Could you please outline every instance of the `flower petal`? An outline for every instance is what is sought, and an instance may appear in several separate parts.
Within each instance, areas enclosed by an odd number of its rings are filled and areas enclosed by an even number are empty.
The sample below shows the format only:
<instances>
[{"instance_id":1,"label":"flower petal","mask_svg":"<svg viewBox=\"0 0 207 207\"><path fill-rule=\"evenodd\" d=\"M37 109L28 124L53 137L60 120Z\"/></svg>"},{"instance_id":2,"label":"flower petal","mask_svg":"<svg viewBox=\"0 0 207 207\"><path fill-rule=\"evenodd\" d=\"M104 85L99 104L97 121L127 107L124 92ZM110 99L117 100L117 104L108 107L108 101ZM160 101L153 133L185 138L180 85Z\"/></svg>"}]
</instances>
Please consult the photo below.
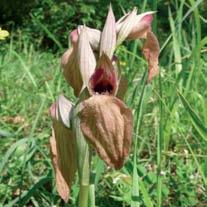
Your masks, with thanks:
<instances>
[{"instance_id":1,"label":"flower petal","mask_svg":"<svg viewBox=\"0 0 207 207\"><path fill-rule=\"evenodd\" d=\"M114 96L102 95L95 95L83 102L83 108L80 114L80 121L81 129L85 137L91 144L95 149L99 155L108 165L116 168L117 170L123 166L124 161L128 155L131 143L132 131L132 114L130 109L121 101Z\"/></svg>"},{"instance_id":2,"label":"flower petal","mask_svg":"<svg viewBox=\"0 0 207 207\"><path fill-rule=\"evenodd\" d=\"M78 63L80 68L80 72L82 77L83 82L83 86L82 88L83 90L86 86L88 89L89 80L91 76L95 70L96 64L96 60L93 52L89 43L89 41L86 29L84 26L81 30L78 42L78 48L77 55Z\"/></svg>"},{"instance_id":3,"label":"flower petal","mask_svg":"<svg viewBox=\"0 0 207 207\"><path fill-rule=\"evenodd\" d=\"M136 16L137 10L135 7L131 12L127 14L119 20L116 24L117 40L117 46L119 45L127 38L135 24L134 18L135 20Z\"/></svg>"},{"instance_id":4,"label":"flower petal","mask_svg":"<svg viewBox=\"0 0 207 207\"><path fill-rule=\"evenodd\" d=\"M98 51L99 49L101 34L101 32L99 30L90 28L88 27L86 27L87 33L89 38L89 42L91 46L94 51Z\"/></svg>"},{"instance_id":5,"label":"flower petal","mask_svg":"<svg viewBox=\"0 0 207 207\"><path fill-rule=\"evenodd\" d=\"M110 5L106 21L104 26L103 31L101 35L100 48L100 57L104 52L110 58L112 58L115 48L116 44L116 26L115 19L111 5Z\"/></svg>"},{"instance_id":6,"label":"flower petal","mask_svg":"<svg viewBox=\"0 0 207 207\"><path fill-rule=\"evenodd\" d=\"M147 12L143 13L139 15L137 15L134 21L135 23L134 27L133 27L128 36L127 39L131 40L141 38L146 38L146 35L151 26L151 23L153 19L153 15L151 15L155 12Z\"/></svg>"},{"instance_id":7,"label":"flower petal","mask_svg":"<svg viewBox=\"0 0 207 207\"><path fill-rule=\"evenodd\" d=\"M160 50L159 43L156 37L153 33L154 32L149 31L147 34L147 38L143 48L143 53L145 57L148 62L149 67L148 78L148 82L152 80L153 77L159 73L158 61L159 53Z\"/></svg>"},{"instance_id":8,"label":"flower petal","mask_svg":"<svg viewBox=\"0 0 207 207\"><path fill-rule=\"evenodd\" d=\"M53 135L50 139L50 150L52 162L55 172L56 185L57 189L58 192L62 199L66 202L67 202L69 198L70 188L68 184L65 180L59 168L58 163L58 158L56 145L56 141L54 136Z\"/></svg>"},{"instance_id":9,"label":"flower petal","mask_svg":"<svg viewBox=\"0 0 207 207\"><path fill-rule=\"evenodd\" d=\"M78 64L76 55L77 53L77 49L73 48L68 49L63 55L61 58L61 65L63 69L63 74L65 78L69 84L74 90L75 95L78 96L81 90L83 83L80 71Z\"/></svg>"},{"instance_id":10,"label":"flower petal","mask_svg":"<svg viewBox=\"0 0 207 207\"><path fill-rule=\"evenodd\" d=\"M50 109L51 114L53 121L53 130L54 132L52 137L50 140L52 160L53 166L55 170L56 178L56 184L58 192L62 198L66 201L68 200L70 191L71 185L74 179L75 173L77 169L76 150L76 141L74 137L71 129L64 125L64 123L70 115L70 111L72 107L70 103L65 97L61 96L56 103L54 103ZM62 107L67 107L63 111Z\"/></svg>"},{"instance_id":11,"label":"flower petal","mask_svg":"<svg viewBox=\"0 0 207 207\"><path fill-rule=\"evenodd\" d=\"M87 33L89 40L89 42L91 46L94 51L98 51L99 49L100 40L101 36L101 32L99 30L88 27L85 26L86 28ZM74 47L75 46L76 46L78 42L78 39L80 34L81 28L82 30L84 26L82 26L81 24L78 28L78 29L73 30L70 34L70 39Z\"/></svg>"},{"instance_id":12,"label":"flower petal","mask_svg":"<svg viewBox=\"0 0 207 207\"><path fill-rule=\"evenodd\" d=\"M91 77L89 83L89 91L91 95L98 93L100 94L104 93L115 94L117 90L117 78L116 73L113 66L112 62L109 58L105 53L103 53L98 62L95 71Z\"/></svg>"},{"instance_id":13,"label":"flower petal","mask_svg":"<svg viewBox=\"0 0 207 207\"><path fill-rule=\"evenodd\" d=\"M61 94L58 98L57 102L58 104L58 111L60 116L59 116L61 121L64 125L66 127L70 128L70 119L72 107L72 103L62 95Z\"/></svg>"},{"instance_id":14,"label":"flower petal","mask_svg":"<svg viewBox=\"0 0 207 207\"><path fill-rule=\"evenodd\" d=\"M73 45L73 47L76 47L78 42L79 34L79 33L78 29L74 29L70 34L69 37L70 35L70 40Z\"/></svg>"}]
</instances>

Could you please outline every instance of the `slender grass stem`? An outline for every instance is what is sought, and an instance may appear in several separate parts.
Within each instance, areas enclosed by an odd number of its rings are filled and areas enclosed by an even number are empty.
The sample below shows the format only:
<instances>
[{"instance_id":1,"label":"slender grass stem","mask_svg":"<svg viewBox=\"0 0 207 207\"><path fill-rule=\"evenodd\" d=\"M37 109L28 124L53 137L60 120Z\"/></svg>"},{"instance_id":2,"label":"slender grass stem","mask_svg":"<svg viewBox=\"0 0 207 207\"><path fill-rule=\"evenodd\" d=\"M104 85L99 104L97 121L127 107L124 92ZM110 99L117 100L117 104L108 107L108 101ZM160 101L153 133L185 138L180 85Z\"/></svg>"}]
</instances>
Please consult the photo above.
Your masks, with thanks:
<instances>
[{"instance_id":1,"label":"slender grass stem","mask_svg":"<svg viewBox=\"0 0 207 207\"><path fill-rule=\"evenodd\" d=\"M141 123L142 111L142 106L145 92L146 84L146 71L143 76L143 84L141 93L137 109L137 114L135 132L135 139L134 148L133 165L133 181L131 197L131 207L138 207L140 206L139 197L139 177L137 171L137 155L138 137L139 131Z\"/></svg>"},{"instance_id":2,"label":"slender grass stem","mask_svg":"<svg viewBox=\"0 0 207 207\"><path fill-rule=\"evenodd\" d=\"M153 31L156 35L157 33L157 17L155 13L152 27L153 29ZM152 7L153 11L157 11L157 0L153 0L155 1L152 1Z\"/></svg>"},{"instance_id":3,"label":"slender grass stem","mask_svg":"<svg viewBox=\"0 0 207 207\"><path fill-rule=\"evenodd\" d=\"M95 185L91 183L89 187L89 206L91 207L95 207Z\"/></svg>"},{"instance_id":4,"label":"slender grass stem","mask_svg":"<svg viewBox=\"0 0 207 207\"><path fill-rule=\"evenodd\" d=\"M161 166L162 160L162 149L163 131L163 124L162 126L163 118L163 109L162 96L162 88L161 77L159 74L159 90L161 99L160 98L159 105L159 118L160 116L159 125L159 129L157 137L157 207L161 207L162 201L162 181L161 172L162 164Z\"/></svg>"}]
</instances>

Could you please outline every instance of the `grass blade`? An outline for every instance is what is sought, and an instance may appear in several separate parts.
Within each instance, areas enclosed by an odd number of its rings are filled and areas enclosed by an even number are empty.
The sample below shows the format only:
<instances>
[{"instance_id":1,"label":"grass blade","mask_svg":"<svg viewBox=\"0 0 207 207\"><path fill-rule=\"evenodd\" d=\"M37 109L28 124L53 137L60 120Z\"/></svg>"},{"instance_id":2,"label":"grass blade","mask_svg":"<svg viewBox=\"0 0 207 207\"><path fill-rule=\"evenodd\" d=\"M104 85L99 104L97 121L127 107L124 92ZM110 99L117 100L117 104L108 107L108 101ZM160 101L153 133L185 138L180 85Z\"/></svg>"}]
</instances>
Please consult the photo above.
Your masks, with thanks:
<instances>
[{"instance_id":1,"label":"grass blade","mask_svg":"<svg viewBox=\"0 0 207 207\"><path fill-rule=\"evenodd\" d=\"M143 199L145 206L149 207L153 207L153 204L151 199L146 189L143 181L141 180L139 180L139 182L140 190L143 196Z\"/></svg>"},{"instance_id":2,"label":"grass blade","mask_svg":"<svg viewBox=\"0 0 207 207\"><path fill-rule=\"evenodd\" d=\"M189 0L192 7L195 7L194 12L195 22L197 37L197 43L199 43L201 39L201 28L200 19L199 15L200 17L199 13L198 6L196 6L196 3L198 3L193 0Z\"/></svg>"},{"instance_id":3,"label":"grass blade","mask_svg":"<svg viewBox=\"0 0 207 207\"><path fill-rule=\"evenodd\" d=\"M32 19L38 24L47 35L58 47L60 50L64 50L63 49L62 45L56 37L50 32L46 26L39 21L36 17L31 14Z\"/></svg>"},{"instance_id":4,"label":"grass blade","mask_svg":"<svg viewBox=\"0 0 207 207\"><path fill-rule=\"evenodd\" d=\"M11 157L14 152L15 152L16 148L17 148L26 142L30 140L28 138L24 138L14 143L7 151L4 157L3 158L3 159L0 164L0 175L3 175L2 170L4 169L5 165L10 157Z\"/></svg>"},{"instance_id":5,"label":"grass blade","mask_svg":"<svg viewBox=\"0 0 207 207\"><path fill-rule=\"evenodd\" d=\"M185 135L182 134L182 136L191 154L197 167L200 174L202 178L205 185L207 185L207 182L206 177L203 171L201 166L200 165L198 160L193 150L190 145L190 144L186 138Z\"/></svg>"},{"instance_id":6,"label":"grass blade","mask_svg":"<svg viewBox=\"0 0 207 207\"><path fill-rule=\"evenodd\" d=\"M18 53L13 50L14 51L11 51L12 54L16 57L17 57L21 64L23 68L27 74L35 88L37 88L37 84L32 74L29 69L24 62L22 58Z\"/></svg>"},{"instance_id":7,"label":"grass blade","mask_svg":"<svg viewBox=\"0 0 207 207\"><path fill-rule=\"evenodd\" d=\"M36 191L51 179L52 178L47 177L44 177L40 178L38 182L33 185L30 189L22 194L20 195L22 196L18 197L9 203L10 204L5 205L5 207L10 207L14 206L17 202L19 202L19 206L24 206L34 194L34 193L38 192Z\"/></svg>"},{"instance_id":8,"label":"grass blade","mask_svg":"<svg viewBox=\"0 0 207 207\"><path fill-rule=\"evenodd\" d=\"M178 94L181 100L184 107L190 116L192 121L193 125L202 138L206 141L207 141L207 128L204 124L203 122L193 109L192 109L190 105L183 95L179 92L178 93Z\"/></svg>"},{"instance_id":9,"label":"grass blade","mask_svg":"<svg viewBox=\"0 0 207 207\"><path fill-rule=\"evenodd\" d=\"M140 97L139 102L137 109L137 118L135 136L135 145L134 149L133 164L133 171L132 184L131 201L131 207L139 207L140 204L139 199L139 180L137 170L137 151L138 139L139 129L141 124L142 110L142 106L144 98L145 91L146 85L146 74L145 72L144 77L143 85Z\"/></svg>"},{"instance_id":10,"label":"grass blade","mask_svg":"<svg viewBox=\"0 0 207 207\"><path fill-rule=\"evenodd\" d=\"M168 14L169 12L169 17L170 25L172 33L173 41L173 46L174 54L175 66L176 70L178 73L182 71L182 59L180 49L180 45L177 33L175 27L175 23L172 17L171 9L169 7ZM179 30L178 32L180 32Z\"/></svg>"},{"instance_id":11,"label":"grass blade","mask_svg":"<svg viewBox=\"0 0 207 207\"><path fill-rule=\"evenodd\" d=\"M162 93L162 85L161 76L159 73L159 97L160 95L159 104L159 118L160 116L159 125L159 129L157 137L157 207L161 207L162 201L162 179L161 175L162 161L162 152L163 134L163 110Z\"/></svg>"}]
</instances>

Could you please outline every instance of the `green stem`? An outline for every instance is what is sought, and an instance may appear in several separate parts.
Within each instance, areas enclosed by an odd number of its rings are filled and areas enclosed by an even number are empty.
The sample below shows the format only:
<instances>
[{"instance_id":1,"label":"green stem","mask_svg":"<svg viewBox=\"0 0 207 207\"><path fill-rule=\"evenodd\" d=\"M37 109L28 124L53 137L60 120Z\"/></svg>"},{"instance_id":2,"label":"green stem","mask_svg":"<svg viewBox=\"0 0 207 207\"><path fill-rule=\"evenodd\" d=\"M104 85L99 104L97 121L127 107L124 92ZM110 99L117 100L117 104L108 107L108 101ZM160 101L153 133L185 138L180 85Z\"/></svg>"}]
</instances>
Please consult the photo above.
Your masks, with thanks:
<instances>
[{"instance_id":1,"label":"green stem","mask_svg":"<svg viewBox=\"0 0 207 207\"><path fill-rule=\"evenodd\" d=\"M155 13L152 26L153 30L154 33L157 34L157 16ZM157 11L157 0L153 0L155 1L152 1L152 5L153 11Z\"/></svg>"},{"instance_id":2,"label":"green stem","mask_svg":"<svg viewBox=\"0 0 207 207\"><path fill-rule=\"evenodd\" d=\"M89 185L80 185L79 196L79 198L78 207L88 207L88 201L89 189Z\"/></svg>"},{"instance_id":3,"label":"green stem","mask_svg":"<svg viewBox=\"0 0 207 207\"><path fill-rule=\"evenodd\" d=\"M137 108L137 115L135 131L135 140L133 164L133 172L131 198L131 207L138 207L140 206L139 195L140 197L139 190L139 176L137 170L137 155L138 139L138 135L140 130L142 114L143 104L145 92L146 87L146 83L147 73L145 72L142 79L143 83L142 89L139 101Z\"/></svg>"},{"instance_id":4,"label":"green stem","mask_svg":"<svg viewBox=\"0 0 207 207\"><path fill-rule=\"evenodd\" d=\"M78 172L80 185L78 201L78 207L88 207L90 201L90 207L95 207L95 202L94 187L94 179L90 179L92 178L91 173L91 161L92 153L89 146L84 137L81 130L80 125L80 120L78 115L82 107L82 103L78 103L80 104L77 104L73 111L73 118L72 125L74 136L76 136L77 157ZM89 198L90 195L90 200Z\"/></svg>"},{"instance_id":5,"label":"green stem","mask_svg":"<svg viewBox=\"0 0 207 207\"><path fill-rule=\"evenodd\" d=\"M162 205L162 179L161 175L162 163L162 151L163 145L162 147L163 139L163 111L162 94L162 82L160 74L159 75L159 90L160 96L159 111L160 115L159 113L160 118L159 123L159 129L157 137L157 207L161 207Z\"/></svg>"},{"instance_id":6,"label":"green stem","mask_svg":"<svg viewBox=\"0 0 207 207\"><path fill-rule=\"evenodd\" d=\"M89 206L91 207L95 207L95 185L91 183L89 187Z\"/></svg>"}]
</instances>

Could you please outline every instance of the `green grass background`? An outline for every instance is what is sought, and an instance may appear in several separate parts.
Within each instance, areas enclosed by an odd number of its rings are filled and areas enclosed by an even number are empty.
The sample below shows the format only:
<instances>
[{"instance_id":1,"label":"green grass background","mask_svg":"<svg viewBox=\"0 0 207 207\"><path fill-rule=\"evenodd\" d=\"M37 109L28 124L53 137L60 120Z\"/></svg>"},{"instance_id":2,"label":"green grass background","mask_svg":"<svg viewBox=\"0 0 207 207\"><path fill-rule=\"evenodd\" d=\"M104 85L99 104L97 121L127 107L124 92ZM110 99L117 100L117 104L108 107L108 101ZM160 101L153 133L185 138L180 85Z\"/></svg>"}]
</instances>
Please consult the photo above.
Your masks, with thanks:
<instances>
[{"instance_id":1,"label":"green grass background","mask_svg":"<svg viewBox=\"0 0 207 207\"><path fill-rule=\"evenodd\" d=\"M207 15L203 11L206 1L187 0L179 0L170 4L166 1L152 1L151 10L159 10L159 6L163 8L164 14L158 12L153 24L153 29L157 34L161 46L160 59L160 74L149 84L145 86L145 80L147 65L141 54L142 42L138 40L130 43L126 43L118 49L117 54L121 61L123 73L129 80L129 85L125 101L133 110L134 118L133 146L129 157L124 167L119 171L107 168L98 158L94 156L94 170L96 174L96 207L124 207L153 206L186 207L190 206L201 207L207 206L206 186L207 182L207 29ZM11 33L7 41L0 41L0 179L0 206L45 206L77 206L76 201L78 194L78 185L76 180L72 189L70 202L66 204L61 200L56 191L53 171L49 154L49 138L51 134L51 121L49 115L49 107L59 94L63 93L71 100L75 100L72 88L67 85L60 70L60 56L66 48L61 44L53 33L43 24L39 22L40 27L45 35L60 49L56 52L39 48L31 41L25 41L24 33L20 34ZM141 8L138 4L139 12L146 11L147 1L142 1ZM163 17L167 23L162 25Z\"/></svg>"}]
</instances>

